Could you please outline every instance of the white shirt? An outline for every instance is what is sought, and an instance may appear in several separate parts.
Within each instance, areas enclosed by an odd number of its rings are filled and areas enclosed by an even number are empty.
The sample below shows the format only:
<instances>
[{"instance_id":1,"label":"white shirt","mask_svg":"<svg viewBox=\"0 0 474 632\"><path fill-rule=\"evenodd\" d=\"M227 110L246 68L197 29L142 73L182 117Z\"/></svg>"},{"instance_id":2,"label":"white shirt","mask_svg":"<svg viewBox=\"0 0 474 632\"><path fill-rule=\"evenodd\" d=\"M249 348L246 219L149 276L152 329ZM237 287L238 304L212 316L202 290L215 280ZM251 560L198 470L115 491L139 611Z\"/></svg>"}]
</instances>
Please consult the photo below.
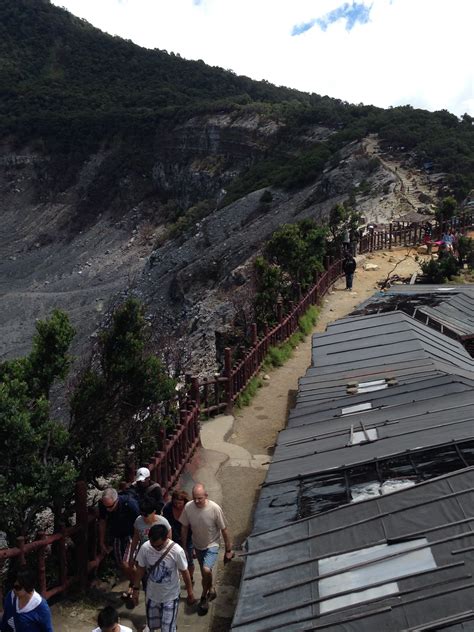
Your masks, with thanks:
<instances>
[{"instance_id":1,"label":"white shirt","mask_svg":"<svg viewBox=\"0 0 474 632\"><path fill-rule=\"evenodd\" d=\"M119 624L119 632L133 632L132 629L127 626L124 626ZM101 631L100 627L96 627L92 632L101 632Z\"/></svg>"},{"instance_id":2,"label":"white shirt","mask_svg":"<svg viewBox=\"0 0 474 632\"><path fill-rule=\"evenodd\" d=\"M164 547L159 551L154 548L149 541L145 542L140 549L137 556L136 561L140 567L145 568L149 571L146 588L146 598L158 604L173 601L180 596L180 586L179 571L187 570L188 566L185 553L181 546L175 543L173 547L161 561L158 567L154 567L172 540L168 540Z\"/></svg>"}]
</instances>

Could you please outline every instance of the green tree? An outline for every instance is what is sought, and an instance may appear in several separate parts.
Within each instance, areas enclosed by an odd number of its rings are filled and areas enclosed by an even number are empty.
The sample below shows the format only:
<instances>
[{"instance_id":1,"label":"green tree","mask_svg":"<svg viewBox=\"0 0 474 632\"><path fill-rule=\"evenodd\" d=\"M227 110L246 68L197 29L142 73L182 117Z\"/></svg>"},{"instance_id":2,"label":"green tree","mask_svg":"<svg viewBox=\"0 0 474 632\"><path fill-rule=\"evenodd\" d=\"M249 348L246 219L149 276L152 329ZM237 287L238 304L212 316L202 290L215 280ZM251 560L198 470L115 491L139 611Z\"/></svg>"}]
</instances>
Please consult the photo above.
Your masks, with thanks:
<instances>
[{"instance_id":1,"label":"green tree","mask_svg":"<svg viewBox=\"0 0 474 632\"><path fill-rule=\"evenodd\" d=\"M67 430L60 422L50 419L49 392L54 382L66 376L70 361L67 351L75 332L64 312L54 311L50 320L37 322L32 352L24 358L3 362L0 366L0 529L5 531L10 542L15 535L31 533L38 513L49 507L55 512L63 505L66 497L70 496L77 473L68 455L69 438Z\"/></svg>"},{"instance_id":2,"label":"green tree","mask_svg":"<svg viewBox=\"0 0 474 632\"><path fill-rule=\"evenodd\" d=\"M472 268L472 263L474 259L474 240L466 236L463 235L458 238L456 249L458 254L458 258L460 267L463 267L464 263L467 262L469 267Z\"/></svg>"},{"instance_id":3,"label":"green tree","mask_svg":"<svg viewBox=\"0 0 474 632\"><path fill-rule=\"evenodd\" d=\"M276 323L276 306L279 299L283 299L287 293L289 282L288 278L284 275L280 267L270 263L264 257L258 257L255 262L256 281L255 314L257 323L261 326L265 324L272 325Z\"/></svg>"},{"instance_id":4,"label":"green tree","mask_svg":"<svg viewBox=\"0 0 474 632\"><path fill-rule=\"evenodd\" d=\"M345 227L350 215L350 211L347 207L342 204L337 204L332 207L329 216L328 226L334 241L338 240L338 236L340 238L341 228Z\"/></svg>"},{"instance_id":5,"label":"green tree","mask_svg":"<svg viewBox=\"0 0 474 632\"><path fill-rule=\"evenodd\" d=\"M71 398L71 438L77 466L85 480L94 481L97 477L110 475L133 452L136 460L142 462L151 457L157 447L159 425L165 423L167 410L165 402L173 399L176 382L167 375L160 360L152 351L150 335L141 304L136 299L129 299L114 312L108 327L104 328L99 337L98 349L87 368L82 372Z\"/></svg>"},{"instance_id":6,"label":"green tree","mask_svg":"<svg viewBox=\"0 0 474 632\"><path fill-rule=\"evenodd\" d=\"M435 213L435 217L440 224L444 222L448 221L454 216L457 205L455 198L451 196L447 196L441 200L441 202Z\"/></svg>"},{"instance_id":7,"label":"green tree","mask_svg":"<svg viewBox=\"0 0 474 632\"><path fill-rule=\"evenodd\" d=\"M279 266L283 272L288 274L292 281L301 285L302 289L308 288L314 280L315 273L322 270L322 260L325 253L327 232L325 228L318 226L312 219L306 219L296 224L288 224L284 225L274 233L265 248L265 255L268 261Z\"/></svg>"}]
</instances>

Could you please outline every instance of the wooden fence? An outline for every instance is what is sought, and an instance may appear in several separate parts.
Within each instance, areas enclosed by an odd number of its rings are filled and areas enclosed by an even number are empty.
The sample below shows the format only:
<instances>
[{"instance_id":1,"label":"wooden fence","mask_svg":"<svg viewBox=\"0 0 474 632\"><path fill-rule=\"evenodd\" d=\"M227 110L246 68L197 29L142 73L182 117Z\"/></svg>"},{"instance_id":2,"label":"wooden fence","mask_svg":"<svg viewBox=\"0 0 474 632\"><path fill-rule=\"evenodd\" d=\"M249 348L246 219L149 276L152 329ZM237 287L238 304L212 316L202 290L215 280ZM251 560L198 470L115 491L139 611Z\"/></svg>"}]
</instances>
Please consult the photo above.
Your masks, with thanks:
<instances>
[{"instance_id":1,"label":"wooden fence","mask_svg":"<svg viewBox=\"0 0 474 632\"><path fill-rule=\"evenodd\" d=\"M167 434L160 427L160 447L148 464L152 479L160 484L166 492L176 484L186 464L191 458L199 444L200 416L216 414L232 407L237 398L260 369L270 347L283 343L298 329L300 318L311 305L316 305L342 273L342 259L331 261L327 257L324 272L316 276L314 284L295 305L288 305L286 314L283 305L277 305L278 324L271 328L266 328L260 335L255 324L251 328L251 345L243 358L234 365L230 348L225 350L224 368L222 374L200 379L188 375L186 388L181 400L179 417L172 432ZM21 565L25 564L27 557L36 564L39 590L44 597L49 598L64 592L74 585L84 589L91 575L97 568L103 557L99 549L97 511L87 505L87 485L82 480L76 484L75 497L76 526L62 528L56 533L49 535L38 533L36 540L28 543L21 537L17 538L17 547L0 550L0 568L9 561ZM358 244L358 252L363 253L400 246L415 246L423 240L424 230L420 224L389 224L388 230L376 230L362 237ZM472 226L472 217L466 216L438 229L435 237L451 227L463 231ZM130 481L133 472L128 472Z\"/></svg>"}]
</instances>

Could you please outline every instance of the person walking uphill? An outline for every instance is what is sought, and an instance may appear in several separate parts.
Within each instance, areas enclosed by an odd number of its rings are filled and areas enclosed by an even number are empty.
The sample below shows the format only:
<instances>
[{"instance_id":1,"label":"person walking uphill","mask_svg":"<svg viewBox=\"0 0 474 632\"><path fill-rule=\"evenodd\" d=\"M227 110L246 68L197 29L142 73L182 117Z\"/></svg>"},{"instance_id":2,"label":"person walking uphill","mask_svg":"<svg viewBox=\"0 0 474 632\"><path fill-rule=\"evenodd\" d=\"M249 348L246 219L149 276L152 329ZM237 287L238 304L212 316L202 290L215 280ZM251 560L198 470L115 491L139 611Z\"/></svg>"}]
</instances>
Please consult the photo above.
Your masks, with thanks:
<instances>
[{"instance_id":1,"label":"person walking uphill","mask_svg":"<svg viewBox=\"0 0 474 632\"><path fill-rule=\"evenodd\" d=\"M13 585L13 590L8 593L4 602L4 612L0 627L1 632L53 632L50 609L46 601L34 590L34 580L30 571L25 569L18 572Z\"/></svg>"},{"instance_id":2,"label":"person walking uphill","mask_svg":"<svg viewBox=\"0 0 474 632\"><path fill-rule=\"evenodd\" d=\"M147 624L150 630L158 629L162 632L176 632L176 625L180 595L180 586L179 573L181 573L187 592L187 601L189 605L195 604L195 600L185 552L180 546L168 538L168 528L162 524L154 524L148 534L149 540L142 545L136 558L137 568L134 578L133 589L133 597L135 605L138 604L140 582L147 572L148 578L146 586L146 610Z\"/></svg>"},{"instance_id":3,"label":"person walking uphill","mask_svg":"<svg viewBox=\"0 0 474 632\"><path fill-rule=\"evenodd\" d=\"M182 525L181 542L187 541L189 527L192 527L192 541L201 570L202 580L202 593L197 613L201 616L207 614L209 607L209 601L216 597L216 591L213 585L213 571L218 557L220 533L222 533L225 545L224 564L234 557L229 533L221 506L209 499L205 487L201 484L197 484L193 487L192 494L193 500L187 503L179 519Z\"/></svg>"},{"instance_id":4,"label":"person walking uphill","mask_svg":"<svg viewBox=\"0 0 474 632\"><path fill-rule=\"evenodd\" d=\"M346 281L346 290L351 290L353 283L353 279L356 268L356 262L355 258L351 255L347 254L343 262L343 270L345 275Z\"/></svg>"}]
</instances>

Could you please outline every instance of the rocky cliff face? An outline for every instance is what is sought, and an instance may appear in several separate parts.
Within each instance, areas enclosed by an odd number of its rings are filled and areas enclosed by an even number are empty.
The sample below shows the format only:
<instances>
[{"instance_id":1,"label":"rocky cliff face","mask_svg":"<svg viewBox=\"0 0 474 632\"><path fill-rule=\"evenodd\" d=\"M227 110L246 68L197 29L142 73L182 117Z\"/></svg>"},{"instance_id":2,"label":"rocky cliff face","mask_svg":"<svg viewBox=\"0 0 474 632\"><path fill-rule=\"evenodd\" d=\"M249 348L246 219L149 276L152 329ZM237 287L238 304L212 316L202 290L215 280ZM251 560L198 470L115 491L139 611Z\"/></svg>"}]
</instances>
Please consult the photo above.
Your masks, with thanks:
<instances>
[{"instance_id":1,"label":"rocky cliff face","mask_svg":"<svg viewBox=\"0 0 474 632\"><path fill-rule=\"evenodd\" d=\"M166 130L157 131L152 150L147 152L146 159L127 164L121 145L104 147L81 165L73 182L48 196L52 175L50 160L31 148L14 149L11 144L0 145L0 359L22 355L29 350L35 319L46 317L55 306L67 310L78 332L73 352L84 353L108 309L129 291L139 296L145 303L154 328L164 345L178 345L181 361L187 358L194 371L210 371L216 367L216 340L232 327L237 314L246 309L252 285L251 262L265 241L278 226L310 216L323 221L333 204L346 198L358 182L369 177L374 196L389 188L393 175L383 171L369 173L368 160L359 145L348 145L339 163L306 188L290 194L274 189L272 204L261 205L261 191L256 191L225 207L218 204L228 183L252 162L275 151L280 125L256 115L223 114L192 118ZM182 210L205 198L214 210L174 239L163 240L171 200ZM305 146L328 135L330 130L316 129L300 141ZM140 148L129 149L129 156L140 152Z\"/></svg>"}]
</instances>

